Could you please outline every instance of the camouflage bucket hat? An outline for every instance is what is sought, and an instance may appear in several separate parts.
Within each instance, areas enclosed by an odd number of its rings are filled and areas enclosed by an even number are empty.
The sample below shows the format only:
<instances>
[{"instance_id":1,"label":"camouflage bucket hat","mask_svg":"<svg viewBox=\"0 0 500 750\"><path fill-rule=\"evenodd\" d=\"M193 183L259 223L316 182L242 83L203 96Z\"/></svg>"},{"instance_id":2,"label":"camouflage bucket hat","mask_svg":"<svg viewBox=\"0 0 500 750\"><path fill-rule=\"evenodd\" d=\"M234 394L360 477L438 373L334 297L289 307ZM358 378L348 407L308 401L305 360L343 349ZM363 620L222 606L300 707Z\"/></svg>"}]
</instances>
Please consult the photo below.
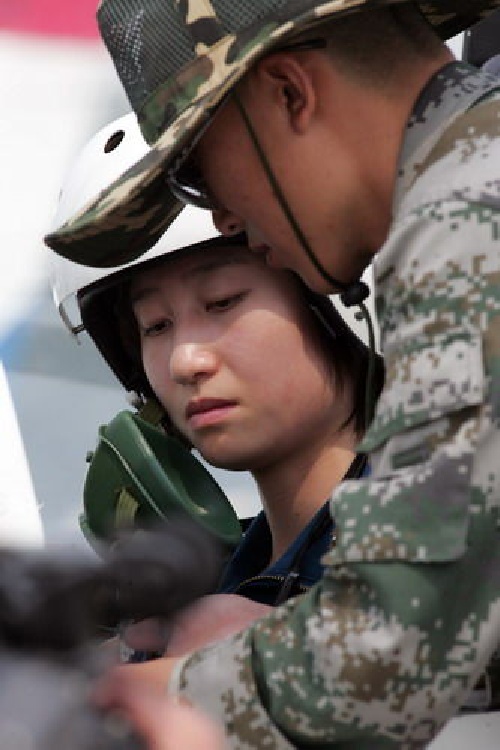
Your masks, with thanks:
<instances>
[{"instance_id":1,"label":"camouflage bucket hat","mask_svg":"<svg viewBox=\"0 0 500 750\"><path fill-rule=\"evenodd\" d=\"M333 16L394 3L401 0L290 0L108 0L102 0L97 12L99 27L151 151L60 228L46 237L47 244L59 254L79 263L101 267L116 266L135 259L155 244L179 212L181 205L171 192L167 182L167 172L211 117L226 95L258 58L272 48L286 43L291 36ZM427 0L420 3L422 11L444 40L471 26L500 5L500 0Z\"/></svg>"}]
</instances>

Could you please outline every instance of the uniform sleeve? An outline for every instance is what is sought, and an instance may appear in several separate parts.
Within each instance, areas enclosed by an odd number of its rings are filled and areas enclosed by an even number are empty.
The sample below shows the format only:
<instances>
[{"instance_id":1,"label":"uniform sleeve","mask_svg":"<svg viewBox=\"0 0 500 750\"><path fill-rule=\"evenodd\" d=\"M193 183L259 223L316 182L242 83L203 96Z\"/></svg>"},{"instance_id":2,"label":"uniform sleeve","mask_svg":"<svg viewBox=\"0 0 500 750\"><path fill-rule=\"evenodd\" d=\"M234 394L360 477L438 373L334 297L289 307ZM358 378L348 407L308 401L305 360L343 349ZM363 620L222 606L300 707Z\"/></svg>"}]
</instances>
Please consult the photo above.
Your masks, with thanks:
<instances>
[{"instance_id":1,"label":"uniform sleeve","mask_svg":"<svg viewBox=\"0 0 500 750\"><path fill-rule=\"evenodd\" d=\"M498 212L481 213L477 208L458 201L423 207L396 228L379 270L379 306L388 378L373 423L360 448L371 452L372 476L343 484L334 495L331 508L339 530L337 546L325 556L326 570L322 581L302 597L287 603L245 632L189 657L178 674L177 688L225 724L231 748L337 747L362 749L422 748L461 704L497 644L500 631L500 557L499 514L500 482L500 257ZM449 228L458 221L460 233Z\"/></svg>"}]
</instances>

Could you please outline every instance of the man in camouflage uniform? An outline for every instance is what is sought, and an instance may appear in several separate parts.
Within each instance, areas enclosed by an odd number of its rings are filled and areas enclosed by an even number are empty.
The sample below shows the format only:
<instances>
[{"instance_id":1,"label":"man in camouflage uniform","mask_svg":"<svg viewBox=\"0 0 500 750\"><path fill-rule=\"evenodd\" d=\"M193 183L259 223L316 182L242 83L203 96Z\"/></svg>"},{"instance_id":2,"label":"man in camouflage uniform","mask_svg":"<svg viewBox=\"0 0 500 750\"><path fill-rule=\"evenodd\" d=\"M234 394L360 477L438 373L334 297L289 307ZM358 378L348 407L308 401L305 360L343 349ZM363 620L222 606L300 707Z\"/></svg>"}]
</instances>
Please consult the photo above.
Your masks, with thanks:
<instances>
[{"instance_id":1,"label":"man in camouflage uniform","mask_svg":"<svg viewBox=\"0 0 500 750\"><path fill-rule=\"evenodd\" d=\"M339 531L322 583L247 630L179 662L154 665L161 678L225 724L230 747L419 748L425 746L468 695L498 643L500 635L500 96L498 81L463 64L453 62L443 46L424 33L416 44L394 42L407 21L418 31L414 11L359 13L364 3L255 0L249 5L204 1L104 0L99 11L100 26L153 151L48 241L53 248L79 262L113 264L131 259L162 234L178 207L165 182L179 195L212 205L217 223L226 234L246 228L251 244L267 253L270 262L292 266L317 290L342 290L345 301L359 301L363 289L353 282L375 254L375 291L388 379L361 449L371 451L372 477L343 484L331 500ZM455 34L498 3L436 0L421 7L442 37ZM345 22L347 37L359 28L358 70L320 47L322 35L335 40L334 20L356 9ZM379 46L365 45L375 57L394 45L408 65L384 63L388 79L361 59L370 26ZM231 18L231 9L244 7L252 19ZM199 136L194 159L184 153ZM156 68L165 57L170 76Z\"/></svg>"}]
</instances>

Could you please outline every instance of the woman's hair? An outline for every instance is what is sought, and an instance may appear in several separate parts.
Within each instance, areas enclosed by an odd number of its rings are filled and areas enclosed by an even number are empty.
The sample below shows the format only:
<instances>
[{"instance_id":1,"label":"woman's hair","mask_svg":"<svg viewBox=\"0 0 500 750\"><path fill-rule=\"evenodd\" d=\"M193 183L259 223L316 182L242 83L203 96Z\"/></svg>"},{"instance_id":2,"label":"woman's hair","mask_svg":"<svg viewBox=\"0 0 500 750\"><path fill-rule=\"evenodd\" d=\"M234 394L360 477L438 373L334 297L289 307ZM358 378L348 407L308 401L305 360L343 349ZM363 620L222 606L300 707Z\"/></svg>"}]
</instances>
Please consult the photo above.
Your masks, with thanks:
<instances>
[{"instance_id":1,"label":"woman's hair","mask_svg":"<svg viewBox=\"0 0 500 750\"><path fill-rule=\"evenodd\" d=\"M338 388L350 387L352 394L352 410L342 427L353 424L356 434L361 437L368 427L366 414L373 412L373 408L381 393L384 382L384 368L382 356L373 351L374 363L371 388L373 402L368 412L366 401L367 394L366 387L369 372L370 350L353 331L344 320L329 297L312 292L303 282L299 281L304 299L316 322L316 329L319 339L319 343L325 354L326 361L330 363L331 371Z\"/></svg>"},{"instance_id":2,"label":"woman's hair","mask_svg":"<svg viewBox=\"0 0 500 750\"><path fill-rule=\"evenodd\" d=\"M370 353L368 348L356 335L343 319L328 296L314 293L296 276L300 296L303 300L311 319L311 331L317 335L317 344L323 353L337 388L351 387L353 408L343 427L352 423L357 435L362 436L367 428L366 419L366 386ZM116 291L116 302L114 307L119 335L126 352L133 360L137 369L137 380L141 394L149 398L154 395L143 368L139 330L130 302L130 281L120 284ZM384 383L384 370L382 356L375 354L374 380L372 390L374 401L378 399Z\"/></svg>"}]
</instances>

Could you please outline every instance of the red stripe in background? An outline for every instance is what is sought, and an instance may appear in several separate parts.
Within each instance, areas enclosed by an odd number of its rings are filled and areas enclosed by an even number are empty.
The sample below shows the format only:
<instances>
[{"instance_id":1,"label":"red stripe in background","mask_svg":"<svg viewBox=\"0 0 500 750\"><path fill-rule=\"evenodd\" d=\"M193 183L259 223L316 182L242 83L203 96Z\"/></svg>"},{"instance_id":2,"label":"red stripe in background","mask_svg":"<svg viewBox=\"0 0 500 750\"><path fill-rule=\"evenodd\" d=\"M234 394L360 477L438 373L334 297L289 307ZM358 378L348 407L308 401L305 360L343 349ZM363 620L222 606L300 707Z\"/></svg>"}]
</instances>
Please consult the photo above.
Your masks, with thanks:
<instances>
[{"instance_id":1,"label":"red stripe in background","mask_svg":"<svg viewBox=\"0 0 500 750\"><path fill-rule=\"evenodd\" d=\"M44 35L86 38L92 39L98 37L98 30L95 18L98 0L0 0L0 30L4 29L19 32Z\"/></svg>"}]
</instances>

